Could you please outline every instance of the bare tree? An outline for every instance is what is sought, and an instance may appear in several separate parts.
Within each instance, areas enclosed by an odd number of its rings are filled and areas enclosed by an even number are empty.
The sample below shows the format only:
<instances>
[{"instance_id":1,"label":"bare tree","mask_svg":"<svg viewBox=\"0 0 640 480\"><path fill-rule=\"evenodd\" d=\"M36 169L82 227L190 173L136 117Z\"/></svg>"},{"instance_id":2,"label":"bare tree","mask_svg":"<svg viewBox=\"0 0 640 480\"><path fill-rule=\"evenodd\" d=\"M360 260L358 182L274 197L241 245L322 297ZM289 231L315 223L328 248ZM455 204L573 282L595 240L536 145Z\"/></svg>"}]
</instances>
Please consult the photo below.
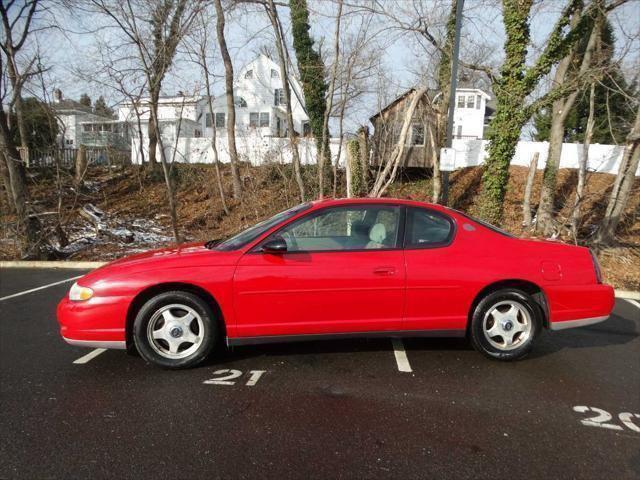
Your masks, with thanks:
<instances>
[{"instance_id":1,"label":"bare tree","mask_svg":"<svg viewBox=\"0 0 640 480\"><path fill-rule=\"evenodd\" d=\"M150 111L149 128L149 163L155 162L156 152L160 150L160 159L167 191L167 198L174 237L177 243L181 240L177 225L176 201L174 188L159 125L158 106L162 83L174 60L178 46L188 31L201 5L201 1L177 0L164 0L159 4L152 0L127 0L123 2L115 0L90 0L98 12L111 19L128 40L137 54L137 58L144 73L149 93L149 107Z\"/></svg>"},{"instance_id":2,"label":"bare tree","mask_svg":"<svg viewBox=\"0 0 640 480\"><path fill-rule=\"evenodd\" d=\"M211 146L213 154L213 163L216 176L216 182L220 199L224 213L229 216L230 212L228 207L222 181L217 143L217 130L215 118L215 113L213 105L214 97L212 96L211 83L212 73L209 65L208 54L210 47L207 25L209 22L209 18L205 17L203 10L199 15L198 30L199 37L193 42L196 46L195 58L194 61L201 67L204 78L205 90L209 115L211 119L212 136L211 141Z\"/></svg>"},{"instance_id":3,"label":"bare tree","mask_svg":"<svg viewBox=\"0 0 640 480\"><path fill-rule=\"evenodd\" d=\"M301 201L305 202L305 188L301 172L301 166L297 143L297 135L295 131L292 112L291 101L291 92L289 78L288 56L282 28L275 4L273 0L267 0L264 6L269 19L272 25L276 42L276 47L278 54L280 70L280 75L283 80L283 90L286 106L287 131L292 153L292 158L295 180L298 185Z\"/></svg>"},{"instance_id":4,"label":"bare tree","mask_svg":"<svg viewBox=\"0 0 640 480\"><path fill-rule=\"evenodd\" d=\"M31 0L20 6L13 3L0 2L0 16L2 17L3 33L0 44L2 52L0 59L0 70L3 76L7 75L12 92L5 111L5 101L10 97L5 90L7 83L4 77L0 85L0 97L2 101L0 108L0 147L2 151L0 160L3 164L5 187L11 194L16 215L18 243L22 257L39 257L41 254L39 234L39 223L36 217L32 215L29 192L23 163L12 137L10 119L11 112L15 111L22 144L26 145L27 134L22 113L22 91L26 81L37 72L36 64L38 59L37 54L31 57L22 69L18 57L33 29L33 21L39 5L38 0Z\"/></svg>"},{"instance_id":5,"label":"bare tree","mask_svg":"<svg viewBox=\"0 0 640 480\"><path fill-rule=\"evenodd\" d=\"M230 159L230 164L234 197L238 200L241 196L241 184L238 169L238 157L236 145L235 130L235 110L234 87L234 74L232 61L227 47L224 29L225 29L225 14L220 0L214 0L216 12L216 29L219 46L225 69L225 89L227 105L227 134Z\"/></svg>"},{"instance_id":6,"label":"bare tree","mask_svg":"<svg viewBox=\"0 0 640 480\"><path fill-rule=\"evenodd\" d=\"M622 218L632 192L636 173L640 164L640 105L637 110L635 122L627 137L623 157L612 190L604 217L598 228L595 238L595 244L605 245L613 243L615 239L616 230Z\"/></svg>"}]
</instances>

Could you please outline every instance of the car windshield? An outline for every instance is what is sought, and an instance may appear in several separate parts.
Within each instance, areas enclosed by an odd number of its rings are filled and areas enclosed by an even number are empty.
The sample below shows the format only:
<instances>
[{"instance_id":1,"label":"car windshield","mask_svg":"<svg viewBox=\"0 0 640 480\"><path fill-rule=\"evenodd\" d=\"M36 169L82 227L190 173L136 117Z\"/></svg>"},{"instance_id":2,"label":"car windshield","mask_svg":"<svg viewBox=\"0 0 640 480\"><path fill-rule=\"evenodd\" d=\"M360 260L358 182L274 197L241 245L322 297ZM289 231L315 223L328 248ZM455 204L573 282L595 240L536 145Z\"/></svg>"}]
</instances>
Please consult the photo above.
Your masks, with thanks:
<instances>
[{"instance_id":1,"label":"car windshield","mask_svg":"<svg viewBox=\"0 0 640 480\"><path fill-rule=\"evenodd\" d=\"M454 209L450 209L474 222L475 222L492 231L501 235L512 238L518 238L513 235L495 226L477 218L471 216L463 212Z\"/></svg>"},{"instance_id":2,"label":"car windshield","mask_svg":"<svg viewBox=\"0 0 640 480\"><path fill-rule=\"evenodd\" d=\"M291 208L285 211L279 213L259 223L242 231L218 244L214 248L217 250L227 251L234 250L241 248L257 238L272 227L282 222L311 207L311 203L304 203Z\"/></svg>"}]
</instances>

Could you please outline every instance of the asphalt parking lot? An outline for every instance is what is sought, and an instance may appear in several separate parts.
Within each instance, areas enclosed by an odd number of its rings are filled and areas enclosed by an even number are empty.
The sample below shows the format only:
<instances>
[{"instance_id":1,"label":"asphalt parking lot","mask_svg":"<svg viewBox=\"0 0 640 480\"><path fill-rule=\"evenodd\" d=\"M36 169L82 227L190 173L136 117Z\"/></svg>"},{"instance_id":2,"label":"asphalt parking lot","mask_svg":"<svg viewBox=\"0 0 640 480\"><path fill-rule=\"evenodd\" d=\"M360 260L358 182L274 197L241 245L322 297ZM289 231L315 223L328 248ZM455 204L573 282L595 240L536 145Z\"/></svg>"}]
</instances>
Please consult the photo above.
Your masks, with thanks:
<instances>
[{"instance_id":1,"label":"asphalt parking lot","mask_svg":"<svg viewBox=\"0 0 640 480\"><path fill-rule=\"evenodd\" d=\"M543 334L530 358L514 363L497 363L473 351L463 339L354 340L243 347L214 356L202 367L186 371L163 371L121 351L95 351L68 346L59 338L54 307L72 283L65 282L28 293L23 292L82 274L76 270L0 270L0 478L7 478L359 478L640 478L640 305L620 299L610 320L591 327Z\"/></svg>"}]
</instances>

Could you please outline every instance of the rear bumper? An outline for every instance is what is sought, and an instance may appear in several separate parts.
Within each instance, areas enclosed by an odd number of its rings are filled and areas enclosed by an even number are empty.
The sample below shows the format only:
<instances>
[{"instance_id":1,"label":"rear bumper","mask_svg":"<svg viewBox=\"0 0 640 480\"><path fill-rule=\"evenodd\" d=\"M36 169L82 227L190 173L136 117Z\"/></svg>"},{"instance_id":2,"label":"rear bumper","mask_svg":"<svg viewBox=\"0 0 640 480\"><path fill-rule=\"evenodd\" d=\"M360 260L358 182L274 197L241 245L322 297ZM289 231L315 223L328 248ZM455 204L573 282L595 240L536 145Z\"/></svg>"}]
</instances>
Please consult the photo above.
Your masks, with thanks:
<instances>
[{"instance_id":1,"label":"rear bumper","mask_svg":"<svg viewBox=\"0 0 640 480\"><path fill-rule=\"evenodd\" d=\"M571 328L583 327L586 326L602 322L608 319L609 315L595 317L557 322L550 322L549 328L552 330L561 330Z\"/></svg>"},{"instance_id":2,"label":"rear bumper","mask_svg":"<svg viewBox=\"0 0 640 480\"><path fill-rule=\"evenodd\" d=\"M611 315L615 302L614 290L611 286L603 284L594 284L592 285L566 286L556 286L545 289L550 309L549 329L554 330L560 330L586 326L604 321Z\"/></svg>"},{"instance_id":3,"label":"rear bumper","mask_svg":"<svg viewBox=\"0 0 640 480\"><path fill-rule=\"evenodd\" d=\"M95 297L85 302L70 302L66 296L59 303L57 309L57 317L60 327L60 334L67 343L78 346L97 348L126 348L126 317L131 298L125 297Z\"/></svg>"}]
</instances>

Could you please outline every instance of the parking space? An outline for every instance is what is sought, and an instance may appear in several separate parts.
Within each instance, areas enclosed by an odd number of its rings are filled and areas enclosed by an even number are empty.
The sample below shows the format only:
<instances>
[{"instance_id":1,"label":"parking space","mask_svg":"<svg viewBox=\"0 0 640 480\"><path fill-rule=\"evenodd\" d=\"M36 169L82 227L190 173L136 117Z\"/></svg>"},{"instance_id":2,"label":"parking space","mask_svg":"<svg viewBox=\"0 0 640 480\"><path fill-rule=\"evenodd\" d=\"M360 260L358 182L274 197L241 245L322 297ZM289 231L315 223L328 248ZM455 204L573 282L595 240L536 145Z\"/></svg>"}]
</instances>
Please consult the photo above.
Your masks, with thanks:
<instances>
[{"instance_id":1,"label":"parking space","mask_svg":"<svg viewBox=\"0 0 640 480\"><path fill-rule=\"evenodd\" d=\"M0 353L0 478L174 477L179 478L451 478L639 478L640 469L640 308L618 299L614 316L607 322L589 327L542 335L531 357L517 363L500 363L483 358L460 339L354 340L240 347L217 354L202 367L185 371L165 371L146 365L143 360L120 351L95 351L67 346L58 335L54 307L70 286L71 281L0 301L1 318ZM12 270L0 271L0 298L74 277L82 271Z\"/></svg>"}]
</instances>

